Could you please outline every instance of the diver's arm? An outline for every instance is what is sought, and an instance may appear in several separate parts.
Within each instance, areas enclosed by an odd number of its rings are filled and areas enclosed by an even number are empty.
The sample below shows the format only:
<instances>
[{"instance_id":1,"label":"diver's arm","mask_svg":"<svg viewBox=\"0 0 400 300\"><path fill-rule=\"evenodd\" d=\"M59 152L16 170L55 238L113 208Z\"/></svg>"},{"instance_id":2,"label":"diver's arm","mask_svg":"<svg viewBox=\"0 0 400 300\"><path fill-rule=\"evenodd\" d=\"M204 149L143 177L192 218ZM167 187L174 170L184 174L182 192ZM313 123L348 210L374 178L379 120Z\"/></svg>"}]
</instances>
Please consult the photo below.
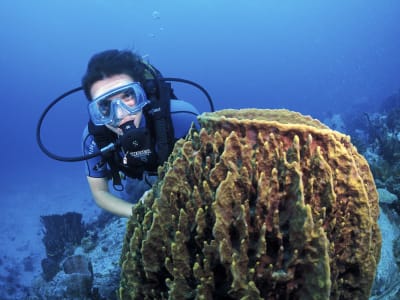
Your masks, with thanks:
<instances>
[{"instance_id":1,"label":"diver's arm","mask_svg":"<svg viewBox=\"0 0 400 300\"><path fill-rule=\"evenodd\" d=\"M130 217L132 214L132 210L133 204L125 201L111 194L108 187L108 183L107 178L99 178L91 177L87 176L88 183L92 193L92 195L97 205L113 214L123 217Z\"/></svg>"}]
</instances>

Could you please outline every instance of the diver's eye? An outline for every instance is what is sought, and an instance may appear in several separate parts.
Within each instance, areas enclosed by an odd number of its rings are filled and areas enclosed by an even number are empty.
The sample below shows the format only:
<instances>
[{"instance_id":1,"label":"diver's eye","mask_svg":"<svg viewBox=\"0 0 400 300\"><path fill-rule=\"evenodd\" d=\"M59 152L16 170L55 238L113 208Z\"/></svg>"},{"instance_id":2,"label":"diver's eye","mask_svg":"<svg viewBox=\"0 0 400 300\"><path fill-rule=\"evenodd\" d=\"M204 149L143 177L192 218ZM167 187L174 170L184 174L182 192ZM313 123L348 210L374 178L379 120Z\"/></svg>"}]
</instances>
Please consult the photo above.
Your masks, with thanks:
<instances>
[{"instance_id":1,"label":"diver's eye","mask_svg":"<svg viewBox=\"0 0 400 300\"><path fill-rule=\"evenodd\" d=\"M128 90L123 92L123 93L121 97L123 100L127 100L131 98L134 98L134 94L135 95L133 91L130 89Z\"/></svg>"},{"instance_id":2,"label":"diver's eye","mask_svg":"<svg viewBox=\"0 0 400 300\"><path fill-rule=\"evenodd\" d=\"M98 104L98 106L100 111L104 114L108 114L110 110L110 101L103 101Z\"/></svg>"}]
</instances>

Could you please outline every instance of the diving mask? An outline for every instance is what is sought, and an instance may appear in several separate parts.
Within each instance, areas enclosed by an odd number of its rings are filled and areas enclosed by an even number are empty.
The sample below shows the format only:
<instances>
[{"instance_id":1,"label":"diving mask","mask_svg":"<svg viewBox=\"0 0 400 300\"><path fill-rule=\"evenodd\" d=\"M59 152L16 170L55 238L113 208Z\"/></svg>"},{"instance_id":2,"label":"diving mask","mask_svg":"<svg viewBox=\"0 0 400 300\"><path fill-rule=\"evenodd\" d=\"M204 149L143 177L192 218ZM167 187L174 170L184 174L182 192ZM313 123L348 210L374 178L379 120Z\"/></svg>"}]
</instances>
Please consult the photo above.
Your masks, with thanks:
<instances>
[{"instance_id":1,"label":"diving mask","mask_svg":"<svg viewBox=\"0 0 400 300\"><path fill-rule=\"evenodd\" d=\"M129 115L134 115L141 111L145 105L150 102L147 99L144 91L138 82L134 82L114 89L94 99L88 106L89 113L92 121L95 125L105 125L118 126L122 119L123 119Z\"/></svg>"}]
</instances>

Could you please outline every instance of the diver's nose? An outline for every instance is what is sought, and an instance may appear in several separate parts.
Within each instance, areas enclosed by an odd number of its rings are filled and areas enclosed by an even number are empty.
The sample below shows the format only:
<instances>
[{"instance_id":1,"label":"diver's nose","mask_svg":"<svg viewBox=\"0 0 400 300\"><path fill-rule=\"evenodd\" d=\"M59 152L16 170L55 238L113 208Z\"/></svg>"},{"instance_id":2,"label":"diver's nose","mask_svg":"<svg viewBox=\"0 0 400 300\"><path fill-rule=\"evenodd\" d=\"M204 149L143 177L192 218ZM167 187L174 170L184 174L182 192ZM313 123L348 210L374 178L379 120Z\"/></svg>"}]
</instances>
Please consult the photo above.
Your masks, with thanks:
<instances>
[{"instance_id":1,"label":"diver's nose","mask_svg":"<svg viewBox=\"0 0 400 300\"><path fill-rule=\"evenodd\" d=\"M122 108L123 107L117 106L116 111L116 116L118 119L122 119L123 118L129 114L129 112Z\"/></svg>"}]
</instances>

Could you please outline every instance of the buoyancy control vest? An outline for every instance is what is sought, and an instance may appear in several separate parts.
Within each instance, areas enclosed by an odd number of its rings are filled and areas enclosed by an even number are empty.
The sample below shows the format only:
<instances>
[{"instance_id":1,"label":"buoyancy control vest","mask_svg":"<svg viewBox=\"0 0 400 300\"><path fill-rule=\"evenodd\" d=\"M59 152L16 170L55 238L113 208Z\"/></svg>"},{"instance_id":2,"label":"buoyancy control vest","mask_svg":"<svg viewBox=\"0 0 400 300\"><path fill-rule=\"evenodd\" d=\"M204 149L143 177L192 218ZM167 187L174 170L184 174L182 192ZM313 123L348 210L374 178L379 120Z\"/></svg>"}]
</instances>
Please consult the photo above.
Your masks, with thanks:
<instances>
[{"instance_id":1,"label":"buoyancy control vest","mask_svg":"<svg viewBox=\"0 0 400 300\"><path fill-rule=\"evenodd\" d=\"M93 122L89 120L88 125L88 129L99 149L101 149L112 143L119 146L113 151L107 152L102 154L102 160L108 164L115 189L122 189L121 178L121 173L132 178L142 178L144 172L156 174L158 166L163 164L168 158L173 148L175 142L174 131L171 115L170 100L176 98L170 83L161 80L162 78L161 72L157 70L154 66L145 63L145 80L141 83L148 99L151 102L143 108L143 114L146 124L144 128L137 128L133 125L128 128L122 127L124 134L120 137L105 126L96 126Z\"/></svg>"}]
</instances>

